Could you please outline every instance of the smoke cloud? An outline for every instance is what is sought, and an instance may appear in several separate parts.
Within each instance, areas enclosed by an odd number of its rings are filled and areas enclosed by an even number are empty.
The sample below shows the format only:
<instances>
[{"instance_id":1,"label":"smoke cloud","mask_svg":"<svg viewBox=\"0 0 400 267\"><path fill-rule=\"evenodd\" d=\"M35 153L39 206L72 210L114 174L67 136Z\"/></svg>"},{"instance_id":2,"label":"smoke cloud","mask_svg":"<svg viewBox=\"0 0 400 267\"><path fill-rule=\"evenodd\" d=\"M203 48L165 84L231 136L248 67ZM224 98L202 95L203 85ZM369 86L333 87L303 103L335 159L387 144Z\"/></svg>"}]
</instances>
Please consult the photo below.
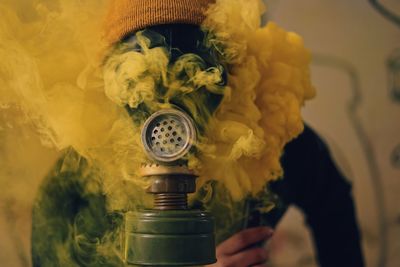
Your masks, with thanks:
<instances>
[{"instance_id":1,"label":"smoke cloud","mask_svg":"<svg viewBox=\"0 0 400 267\"><path fill-rule=\"evenodd\" d=\"M42 181L41 177L59 154L63 156L43 183L63 174L80 173L73 178L83 181L82 195L104 195L106 212L133 210L148 203L143 191L149 184L138 175L139 165L146 160L140 140L141 127L147 116L162 108L179 106L192 116L200 132L196 152L187 156L188 165L197 172L199 193L191 197L193 203L200 201L207 207L227 215L216 219L221 231L218 240L226 238L223 227L228 228L242 220L243 199L250 195L256 197L265 187L268 182L283 176L280 160L285 145L303 131L301 107L316 94L311 84L309 70L310 56L300 36L286 31L271 22L261 29L260 16L266 10L260 0L219 0L208 9L207 18L202 27L207 35L203 44L217 60L212 65L197 54L183 54L174 58L166 45L153 47L151 42L163 39L159 35L145 31L136 33L139 49L134 50L129 44L120 44L110 47L102 42L101 27L106 1L92 0L81 1L59 0L12 1L7 0L0 3L0 156L1 162L0 185L7 189L2 198L11 199L30 207L34 201L32 185L38 186ZM115 236L104 229L102 238L89 239L84 235L72 242L78 251L91 246L102 255L114 250ZM66 243L56 248L59 259L69 258ZM17 173L21 166L30 170L41 169L34 175ZM32 158L39 157L40 152L46 154L38 164L33 164ZM74 228L84 227L75 221L65 227ZM99 259L81 258L83 262L98 263ZM44 197L36 200L43 204L49 200ZM223 83L225 74L229 84ZM101 212L92 207L94 213Z\"/></svg>"}]
</instances>

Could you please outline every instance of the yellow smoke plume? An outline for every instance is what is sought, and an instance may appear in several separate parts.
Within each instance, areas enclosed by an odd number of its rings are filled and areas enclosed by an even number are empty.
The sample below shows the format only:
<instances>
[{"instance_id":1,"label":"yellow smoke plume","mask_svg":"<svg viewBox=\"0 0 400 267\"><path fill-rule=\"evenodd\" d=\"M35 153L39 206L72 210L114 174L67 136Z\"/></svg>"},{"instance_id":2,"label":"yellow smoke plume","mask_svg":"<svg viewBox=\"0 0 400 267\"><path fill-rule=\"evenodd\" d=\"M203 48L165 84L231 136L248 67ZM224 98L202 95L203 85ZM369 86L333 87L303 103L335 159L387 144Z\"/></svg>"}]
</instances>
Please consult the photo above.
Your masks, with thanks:
<instances>
[{"instance_id":1,"label":"yellow smoke plume","mask_svg":"<svg viewBox=\"0 0 400 267\"><path fill-rule=\"evenodd\" d=\"M9 1L0 3L1 18L0 23L0 105L4 114L15 108L20 112L10 119L5 115L0 130L4 132L10 122L15 127L28 124L33 126L42 143L60 150L71 147L88 159L91 164L98 167L104 191L111 199L110 209L121 208L122 203L118 200L123 184L128 180L143 188L147 185L139 176L137 170L145 158L140 141L140 125L135 125L123 106L127 105L134 110L144 103L153 111L169 106L169 100L177 96L203 90L223 95L223 101L214 116L209 120L194 118L205 130L197 147L199 154L189 156L189 165L199 173L199 187L210 180L217 180L223 183L236 201L249 194L255 195L270 181L283 175L280 160L285 144L300 134L303 128L301 109L305 101L313 97L315 93L310 81L309 66L310 56L299 36L294 33L287 32L271 22L260 28L260 15L266 10L260 0L218 0L208 11L207 18L202 27L209 31L206 42L209 48L218 52L221 60L228 68L228 86L220 86L222 71L219 67L206 68L201 58L193 54L181 56L174 64L170 64L168 50L162 47L149 48L149 38L139 36L143 52L115 50L109 50L106 61L100 56L106 47L101 40L101 19L105 5L104 1L93 0L81 1L55 1L35 0L24 6L22 1ZM187 81L179 78L183 70L187 74ZM167 90L162 96L157 90L161 86ZM187 106L202 104L188 101ZM1 180L6 180L7 174L2 174Z\"/></svg>"},{"instance_id":2,"label":"yellow smoke plume","mask_svg":"<svg viewBox=\"0 0 400 267\"><path fill-rule=\"evenodd\" d=\"M228 78L229 94L222 103L207 134L209 143L216 147L211 153L203 152L201 159L201 181L205 181L211 177L222 180L237 201L248 193L256 194L270 181L278 178L283 175L280 159L285 145L302 132L303 128L301 109L305 101L314 97L316 89L311 85L309 68L310 60L310 54L304 47L302 38L294 33L286 31L270 21L265 27L260 27L261 14L266 10L261 1L233 0L219 0L208 11L208 16L202 27L209 30L208 45L220 51L222 57L231 67Z\"/></svg>"}]
</instances>

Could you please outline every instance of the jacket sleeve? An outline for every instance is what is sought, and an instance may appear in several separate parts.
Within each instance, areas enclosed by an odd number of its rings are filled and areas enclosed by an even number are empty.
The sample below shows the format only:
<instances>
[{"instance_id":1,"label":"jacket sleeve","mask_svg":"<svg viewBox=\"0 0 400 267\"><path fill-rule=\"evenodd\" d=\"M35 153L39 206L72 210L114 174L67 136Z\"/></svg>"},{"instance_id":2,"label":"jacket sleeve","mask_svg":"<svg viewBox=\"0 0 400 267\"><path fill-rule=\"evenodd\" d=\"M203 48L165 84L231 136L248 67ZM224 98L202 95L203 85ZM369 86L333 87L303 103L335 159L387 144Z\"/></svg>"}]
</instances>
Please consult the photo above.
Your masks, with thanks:
<instances>
[{"instance_id":1,"label":"jacket sleeve","mask_svg":"<svg viewBox=\"0 0 400 267\"><path fill-rule=\"evenodd\" d=\"M287 204L293 204L299 207L304 212L307 222L311 229L319 261L321 267L363 267L364 263L360 243L360 237L350 183L343 176L335 165L325 144L310 128L306 127L304 133L297 139L287 145L283 159L285 175L283 179L272 186L273 190L277 192Z\"/></svg>"}]
</instances>

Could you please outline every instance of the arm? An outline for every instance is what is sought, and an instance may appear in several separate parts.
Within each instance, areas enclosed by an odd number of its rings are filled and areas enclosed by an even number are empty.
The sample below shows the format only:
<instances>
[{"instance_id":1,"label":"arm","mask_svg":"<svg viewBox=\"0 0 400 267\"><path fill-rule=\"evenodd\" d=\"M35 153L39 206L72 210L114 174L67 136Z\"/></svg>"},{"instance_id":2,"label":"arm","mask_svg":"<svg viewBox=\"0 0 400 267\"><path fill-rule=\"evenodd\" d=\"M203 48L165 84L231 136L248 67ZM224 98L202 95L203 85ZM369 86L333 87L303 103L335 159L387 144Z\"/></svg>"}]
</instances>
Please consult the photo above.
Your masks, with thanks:
<instances>
[{"instance_id":1,"label":"arm","mask_svg":"<svg viewBox=\"0 0 400 267\"><path fill-rule=\"evenodd\" d=\"M360 237L351 190L351 186L336 167L325 144L310 128L306 128L303 134L286 147L283 162L285 173L284 179L273 185L273 190L279 194L286 203L298 205L303 211L311 229L318 257L321 267L342 266L360 267L364 266L360 243Z\"/></svg>"}]
</instances>

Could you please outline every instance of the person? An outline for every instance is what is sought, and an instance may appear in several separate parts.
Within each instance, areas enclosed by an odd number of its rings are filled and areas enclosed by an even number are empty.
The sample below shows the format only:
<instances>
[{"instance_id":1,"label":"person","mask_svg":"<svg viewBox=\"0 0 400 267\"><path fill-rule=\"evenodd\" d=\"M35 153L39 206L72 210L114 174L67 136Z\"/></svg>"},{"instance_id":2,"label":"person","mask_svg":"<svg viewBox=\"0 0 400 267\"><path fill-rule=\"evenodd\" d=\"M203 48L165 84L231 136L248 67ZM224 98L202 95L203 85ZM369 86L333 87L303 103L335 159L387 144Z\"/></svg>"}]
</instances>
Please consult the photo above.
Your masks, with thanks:
<instances>
[{"instance_id":1,"label":"person","mask_svg":"<svg viewBox=\"0 0 400 267\"><path fill-rule=\"evenodd\" d=\"M342 266L360 267L364 266L356 217L350 184L335 165L327 147L323 141L307 124L303 133L286 146L281 160L285 177L269 184L268 193L277 198L274 209L264 215L256 208L261 204L255 199L247 199L242 206L251 212L246 213L228 228L222 214L214 213L217 223L217 230L225 228L217 238L218 245L216 249L217 261L213 266L268 266L268 252L260 244L272 238L273 230L290 205L296 205L303 211L312 233L319 261L321 267ZM121 247L119 232L123 217L123 211L109 212L106 208L107 200L101 189L101 183L96 177L86 159L71 148L64 151L60 159L44 181L37 196L33 211L32 232L32 256L33 266L124 266L118 251ZM146 4L142 1L125 0L120 6L124 6L124 12L109 22L108 39L112 42L135 42L135 32L144 29L154 32L163 36L171 51L180 51L201 54L208 64L215 64L204 51L204 47L199 47L205 35L200 27L206 7L212 2L208 0L186 1L173 0L169 1L155 0ZM143 15L130 5L142 5ZM218 191L220 184L210 184ZM222 209L210 206L210 211ZM121 12L120 8L113 12ZM90 185L90 191L86 190Z\"/></svg>"}]
</instances>

